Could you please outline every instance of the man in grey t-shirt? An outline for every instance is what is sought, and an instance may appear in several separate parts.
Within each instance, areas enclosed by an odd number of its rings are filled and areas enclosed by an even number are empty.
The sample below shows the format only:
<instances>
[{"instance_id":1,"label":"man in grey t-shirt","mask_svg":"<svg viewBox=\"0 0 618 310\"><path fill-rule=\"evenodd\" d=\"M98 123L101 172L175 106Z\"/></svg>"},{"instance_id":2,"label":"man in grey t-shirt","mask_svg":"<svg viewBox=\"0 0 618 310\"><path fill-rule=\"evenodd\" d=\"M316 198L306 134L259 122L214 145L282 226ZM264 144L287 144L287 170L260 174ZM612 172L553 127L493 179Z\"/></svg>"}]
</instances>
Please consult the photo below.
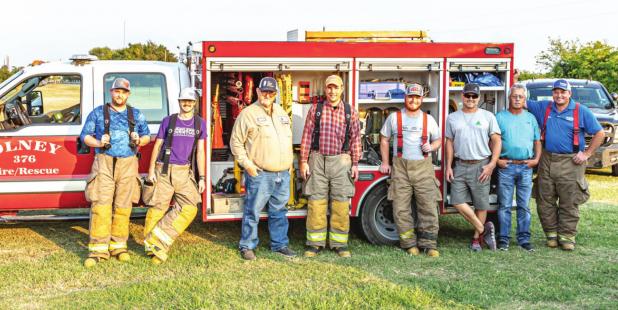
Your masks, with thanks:
<instances>
[{"instance_id":1,"label":"man in grey t-shirt","mask_svg":"<svg viewBox=\"0 0 618 310\"><path fill-rule=\"evenodd\" d=\"M406 89L405 108L390 115L381 130L380 150L382 157L381 172L385 174L391 173L391 167L389 163L389 142L394 139L392 175L388 193L388 199L393 201L393 215L399 236L401 248L411 255L418 255L421 248L429 257L438 257L439 253L437 249L438 223L437 201L441 200L441 195L432 162L431 152L435 151L441 146L440 131L434 119L420 109L423 101L424 89L420 84L411 84ZM413 196L416 203L416 219L411 207Z\"/></svg>"},{"instance_id":2,"label":"man in grey t-shirt","mask_svg":"<svg viewBox=\"0 0 618 310\"><path fill-rule=\"evenodd\" d=\"M476 83L465 84L462 96L463 104L462 110L450 114L447 119L445 134L446 140L446 175L447 181L451 182L450 202L468 222L474 226L475 230L471 245L472 251L481 251L481 242L486 244L491 250L496 250L495 233L493 223L489 222L485 223L489 206L489 193L491 176L500 154L501 146L501 132L495 117L492 113L478 108L480 89ZM474 210L466 203L470 201L474 204ZM454 169L452 166L454 158L456 160Z\"/></svg>"}]
</instances>

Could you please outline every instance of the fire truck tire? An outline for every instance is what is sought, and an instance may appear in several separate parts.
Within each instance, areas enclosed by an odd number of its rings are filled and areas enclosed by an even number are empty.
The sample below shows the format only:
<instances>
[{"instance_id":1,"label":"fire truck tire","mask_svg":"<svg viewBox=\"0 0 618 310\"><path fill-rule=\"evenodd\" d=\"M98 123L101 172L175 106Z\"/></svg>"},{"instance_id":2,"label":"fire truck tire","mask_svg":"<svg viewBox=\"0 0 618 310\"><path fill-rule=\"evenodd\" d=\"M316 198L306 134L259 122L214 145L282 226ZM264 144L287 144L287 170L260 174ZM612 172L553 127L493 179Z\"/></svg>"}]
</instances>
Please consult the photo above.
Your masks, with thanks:
<instances>
[{"instance_id":1,"label":"fire truck tire","mask_svg":"<svg viewBox=\"0 0 618 310\"><path fill-rule=\"evenodd\" d=\"M399 240L392 213L392 203L387 200L387 184L384 182L373 188L367 195L362 204L360 214L360 218L357 222L357 227L359 231L370 243L378 245L390 245L397 244Z\"/></svg>"},{"instance_id":2,"label":"fire truck tire","mask_svg":"<svg viewBox=\"0 0 618 310\"><path fill-rule=\"evenodd\" d=\"M614 176L618 177L618 164L614 164L611 169L611 173L613 177Z\"/></svg>"}]
</instances>

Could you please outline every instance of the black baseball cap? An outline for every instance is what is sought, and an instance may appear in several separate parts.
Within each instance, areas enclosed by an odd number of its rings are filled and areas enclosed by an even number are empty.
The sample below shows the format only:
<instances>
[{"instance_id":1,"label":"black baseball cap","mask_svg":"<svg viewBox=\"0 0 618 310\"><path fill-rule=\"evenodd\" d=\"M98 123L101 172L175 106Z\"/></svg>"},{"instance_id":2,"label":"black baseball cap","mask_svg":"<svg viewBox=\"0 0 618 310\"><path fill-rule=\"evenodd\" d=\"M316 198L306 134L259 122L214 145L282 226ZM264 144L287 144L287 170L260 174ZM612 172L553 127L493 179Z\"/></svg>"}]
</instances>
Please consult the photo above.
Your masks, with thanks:
<instances>
[{"instance_id":1,"label":"black baseball cap","mask_svg":"<svg viewBox=\"0 0 618 310\"><path fill-rule=\"evenodd\" d=\"M480 88L478 84L474 83L468 83L467 85L466 83L463 89L463 94L474 94L478 96L480 96Z\"/></svg>"}]
</instances>

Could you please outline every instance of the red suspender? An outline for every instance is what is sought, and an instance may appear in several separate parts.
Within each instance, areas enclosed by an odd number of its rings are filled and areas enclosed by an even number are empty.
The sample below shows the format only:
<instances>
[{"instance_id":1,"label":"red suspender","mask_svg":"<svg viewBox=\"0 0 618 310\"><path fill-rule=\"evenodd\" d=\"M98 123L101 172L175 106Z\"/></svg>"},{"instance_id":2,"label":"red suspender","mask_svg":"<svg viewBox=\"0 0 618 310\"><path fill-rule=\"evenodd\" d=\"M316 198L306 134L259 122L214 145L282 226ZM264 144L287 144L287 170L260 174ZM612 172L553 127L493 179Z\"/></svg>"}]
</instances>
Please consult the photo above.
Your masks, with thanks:
<instances>
[{"instance_id":1,"label":"red suspender","mask_svg":"<svg viewBox=\"0 0 618 310\"><path fill-rule=\"evenodd\" d=\"M423 124L421 140L421 147L428 142L427 127L427 123L428 117L426 113L422 112L421 112L423 115ZM428 157L428 153L423 152L424 157L426 158Z\"/></svg>"},{"instance_id":2,"label":"red suspender","mask_svg":"<svg viewBox=\"0 0 618 310\"><path fill-rule=\"evenodd\" d=\"M580 130L579 125L579 105L580 105L577 101L575 105L575 109L573 112L573 152L575 153L579 152L579 134Z\"/></svg>"},{"instance_id":3,"label":"red suspender","mask_svg":"<svg viewBox=\"0 0 618 310\"><path fill-rule=\"evenodd\" d=\"M541 134L541 141L544 147L545 139L545 133L546 129L547 121L549 117L551 112L551 108L552 102L549 102L549 104L547 106L544 117L543 126Z\"/></svg>"},{"instance_id":4,"label":"red suspender","mask_svg":"<svg viewBox=\"0 0 618 310\"><path fill-rule=\"evenodd\" d=\"M573 112L573 152L575 153L579 152L579 135L580 131L579 124L579 111L580 103L576 102L575 104L575 108ZM545 136L547 121L550 115L551 111L552 101L547 106L545 113L544 118L543 126L541 134L541 141L544 146L545 140Z\"/></svg>"},{"instance_id":5,"label":"red suspender","mask_svg":"<svg viewBox=\"0 0 618 310\"><path fill-rule=\"evenodd\" d=\"M402 157L403 143L402 117L401 111L397 111L397 157ZM427 125L428 117L426 113L422 112L423 118L423 124L421 140L421 148L428 140L427 129ZM428 158L428 153L423 153L425 158Z\"/></svg>"},{"instance_id":6,"label":"red suspender","mask_svg":"<svg viewBox=\"0 0 618 310\"><path fill-rule=\"evenodd\" d=\"M402 157L403 143L402 119L402 114L400 110L396 112L397 120L397 157Z\"/></svg>"}]
</instances>

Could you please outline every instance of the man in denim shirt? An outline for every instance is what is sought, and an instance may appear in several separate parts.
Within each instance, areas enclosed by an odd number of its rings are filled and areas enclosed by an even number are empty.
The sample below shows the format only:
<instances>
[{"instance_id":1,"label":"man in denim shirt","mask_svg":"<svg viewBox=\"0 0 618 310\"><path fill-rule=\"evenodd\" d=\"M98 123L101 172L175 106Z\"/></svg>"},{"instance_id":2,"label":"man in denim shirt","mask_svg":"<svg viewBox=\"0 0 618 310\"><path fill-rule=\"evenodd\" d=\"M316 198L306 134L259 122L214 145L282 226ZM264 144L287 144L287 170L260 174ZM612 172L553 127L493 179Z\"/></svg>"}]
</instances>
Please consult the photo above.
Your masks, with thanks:
<instances>
[{"instance_id":1,"label":"man in denim shirt","mask_svg":"<svg viewBox=\"0 0 618 310\"><path fill-rule=\"evenodd\" d=\"M110 256L115 256L121 261L126 261L130 259L127 249L127 242L129 235L129 221L133 202L138 204L140 197L140 184L138 170L137 147L147 145L150 140L150 134L145 117L138 109L127 106L127 101L130 94L130 82L123 78L117 78L110 89L112 102L95 108L88 116L81 133L80 138L87 146L95 148L96 153L86 188L86 199L92 203L90 212L89 245L89 254L83 265L87 267L92 267L102 260L107 260Z\"/></svg>"},{"instance_id":2,"label":"man in denim shirt","mask_svg":"<svg viewBox=\"0 0 618 310\"><path fill-rule=\"evenodd\" d=\"M510 237L512 201L514 192L516 187L517 219L517 243L524 249L528 251L535 251L530 242L530 228L531 216L529 204L532 188L532 168L538 164L541 153L540 133L537 121L532 114L524 110L524 103L526 99L526 90L524 86L516 84L509 91L509 109L499 112L496 116L501 132L502 146L500 158L498 162L498 200L499 204L498 215L500 226L498 237L498 249L505 251L508 250Z\"/></svg>"}]
</instances>

